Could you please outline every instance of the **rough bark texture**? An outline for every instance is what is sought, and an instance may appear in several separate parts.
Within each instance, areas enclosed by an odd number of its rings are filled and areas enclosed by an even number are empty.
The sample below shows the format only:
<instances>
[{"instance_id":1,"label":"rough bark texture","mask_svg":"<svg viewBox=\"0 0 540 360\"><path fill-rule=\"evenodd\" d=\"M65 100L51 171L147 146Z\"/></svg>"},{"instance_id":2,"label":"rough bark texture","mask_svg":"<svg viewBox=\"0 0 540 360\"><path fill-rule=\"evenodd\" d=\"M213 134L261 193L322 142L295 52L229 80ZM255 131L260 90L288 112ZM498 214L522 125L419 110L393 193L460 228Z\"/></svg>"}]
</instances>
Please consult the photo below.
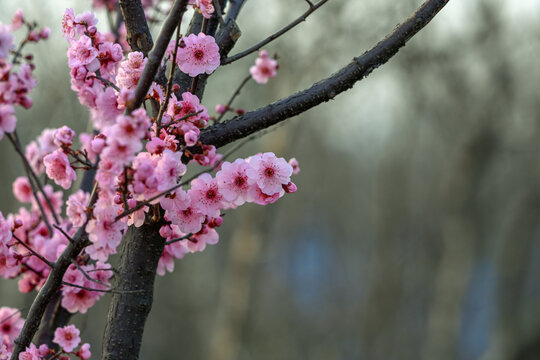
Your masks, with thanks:
<instances>
[{"instance_id":1,"label":"rough bark texture","mask_svg":"<svg viewBox=\"0 0 540 360\"><path fill-rule=\"evenodd\" d=\"M141 51L146 57L154 45L145 16L144 10L140 0L120 0L119 4L126 27L127 31L127 40L133 51Z\"/></svg>"},{"instance_id":2,"label":"rough bark texture","mask_svg":"<svg viewBox=\"0 0 540 360\"><path fill-rule=\"evenodd\" d=\"M120 262L116 279L117 283L115 287L118 292L113 294L109 308L107 323L104 336L102 359L113 360L121 360L138 359L145 322L151 309L153 298L153 289L157 266L160 256L164 249L165 241L158 233L161 223L145 224L139 228L130 227L122 242L120 250Z\"/></svg>"}]
</instances>

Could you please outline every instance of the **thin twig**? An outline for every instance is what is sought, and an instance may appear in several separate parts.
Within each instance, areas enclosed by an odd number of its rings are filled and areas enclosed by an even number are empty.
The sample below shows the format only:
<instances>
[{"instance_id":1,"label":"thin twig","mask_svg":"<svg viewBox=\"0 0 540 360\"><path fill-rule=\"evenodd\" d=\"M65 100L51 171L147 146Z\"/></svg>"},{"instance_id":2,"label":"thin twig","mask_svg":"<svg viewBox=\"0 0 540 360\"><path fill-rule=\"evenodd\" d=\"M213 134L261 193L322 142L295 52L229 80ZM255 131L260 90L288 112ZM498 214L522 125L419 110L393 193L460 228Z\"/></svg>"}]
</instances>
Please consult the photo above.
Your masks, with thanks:
<instances>
[{"instance_id":1,"label":"thin twig","mask_svg":"<svg viewBox=\"0 0 540 360\"><path fill-rule=\"evenodd\" d=\"M18 314L21 313L21 310L16 309L18 310L15 311L11 314L5 318L0 320L0 325L12 318Z\"/></svg>"},{"instance_id":2,"label":"thin twig","mask_svg":"<svg viewBox=\"0 0 540 360\"><path fill-rule=\"evenodd\" d=\"M8 133L6 135L12 144L22 160L29 179L32 178L35 180L36 185L41 193L47 204L53 217L55 223L59 224L60 222L55 212L51 202L49 198L45 192L38 176L36 175L29 162L22 150L22 149L16 129L13 133L13 135Z\"/></svg>"},{"instance_id":3,"label":"thin twig","mask_svg":"<svg viewBox=\"0 0 540 360\"><path fill-rule=\"evenodd\" d=\"M359 57L354 58L352 62L329 77L314 84L310 87L280 100L225 122L215 124L201 131L200 141L204 144L214 145L218 148L232 142L246 137L254 133L302 113L324 102L334 99L337 95L350 89L357 82L368 76L371 72L387 62L391 58L417 33L430 22L437 13L447 4L449 0L428 0L410 17L376 45Z\"/></svg>"},{"instance_id":4,"label":"thin twig","mask_svg":"<svg viewBox=\"0 0 540 360\"><path fill-rule=\"evenodd\" d=\"M132 293L140 293L145 291L143 290L125 290L105 289L101 289L91 288L63 281L62 280L62 284L66 286L69 286L89 291L107 293L119 294Z\"/></svg>"},{"instance_id":5,"label":"thin twig","mask_svg":"<svg viewBox=\"0 0 540 360\"><path fill-rule=\"evenodd\" d=\"M199 114L205 110L203 109L202 109L198 111L197 112L188 114L180 118L170 122L160 127L159 130L161 130L161 128L165 128L180 122L181 121L188 119Z\"/></svg>"},{"instance_id":6,"label":"thin twig","mask_svg":"<svg viewBox=\"0 0 540 360\"><path fill-rule=\"evenodd\" d=\"M102 82L106 85L111 87L115 90L119 92L120 92L120 88L112 82L98 75L90 75L89 78L94 78L101 81Z\"/></svg>"},{"instance_id":7,"label":"thin twig","mask_svg":"<svg viewBox=\"0 0 540 360\"><path fill-rule=\"evenodd\" d=\"M110 287L110 285L102 282L102 281L95 279L89 276L87 272L73 259L72 258L72 263L83 275L86 278L90 281L94 282L100 285L104 286L108 288Z\"/></svg>"},{"instance_id":8,"label":"thin twig","mask_svg":"<svg viewBox=\"0 0 540 360\"><path fill-rule=\"evenodd\" d=\"M54 263L51 262L38 253L29 246L26 244L14 234L12 234L13 238L15 238L19 244L26 248L33 256L35 256L47 265L52 268L54 267Z\"/></svg>"},{"instance_id":9,"label":"thin twig","mask_svg":"<svg viewBox=\"0 0 540 360\"><path fill-rule=\"evenodd\" d=\"M192 235L193 237L193 233L190 233L186 235L179 238L173 239L169 241L165 242L165 244L166 246L174 243L180 241L187 239L189 239Z\"/></svg>"},{"instance_id":10,"label":"thin twig","mask_svg":"<svg viewBox=\"0 0 540 360\"><path fill-rule=\"evenodd\" d=\"M143 102L157 72L170 40L178 24L181 20L187 6L188 0L176 0L170 12L163 25L159 35L151 51L148 56L148 60L140 78L134 93L134 99L129 104L128 109L128 113L140 107Z\"/></svg>"},{"instance_id":11,"label":"thin twig","mask_svg":"<svg viewBox=\"0 0 540 360\"><path fill-rule=\"evenodd\" d=\"M158 116L156 120L157 125L156 130L157 131L156 136L159 136L159 132L161 128L161 121L165 111L167 110L169 99L171 95L173 79L174 79L174 73L176 65L176 62L179 44L181 36L180 32L181 22L179 22L177 28L176 38L175 42L175 46L172 59L171 60L171 67L169 77L167 82L165 98L163 103L160 108Z\"/></svg>"},{"instance_id":12,"label":"thin twig","mask_svg":"<svg viewBox=\"0 0 540 360\"><path fill-rule=\"evenodd\" d=\"M225 65L229 64L246 56L258 50L267 44L289 31L296 26L302 22L306 20L306 18L327 2L329 0L320 0L316 4L311 6L307 11L294 21L280 30L260 42L245 50L239 53L232 56L226 58L221 61L221 65Z\"/></svg>"},{"instance_id":13,"label":"thin twig","mask_svg":"<svg viewBox=\"0 0 540 360\"><path fill-rule=\"evenodd\" d=\"M249 75L244 78L242 82L233 94L228 102L226 106L226 110L217 118L216 123L220 122L229 108L230 108L234 100L240 93L242 89L252 77Z\"/></svg>"},{"instance_id":14,"label":"thin twig","mask_svg":"<svg viewBox=\"0 0 540 360\"><path fill-rule=\"evenodd\" d=\"M67 238L69 242L73 243L74 240L73 240L69 234L67 234L61 226L54 224L53 226L58 230Z\"/></svg>"}]
</instances>

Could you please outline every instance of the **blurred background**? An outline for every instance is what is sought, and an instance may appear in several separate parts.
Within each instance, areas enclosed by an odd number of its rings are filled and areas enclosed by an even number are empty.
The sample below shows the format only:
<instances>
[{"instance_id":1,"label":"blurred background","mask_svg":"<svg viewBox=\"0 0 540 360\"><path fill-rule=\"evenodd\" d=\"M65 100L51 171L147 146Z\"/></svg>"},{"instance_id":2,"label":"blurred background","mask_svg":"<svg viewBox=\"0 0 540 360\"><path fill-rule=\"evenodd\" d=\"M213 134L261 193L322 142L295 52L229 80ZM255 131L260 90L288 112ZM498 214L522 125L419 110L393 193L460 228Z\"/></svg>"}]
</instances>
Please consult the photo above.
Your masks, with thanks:
<instances>
[{"instance_id":1,"label":"blurred background","mask_svg":"<svg viewBox=\"0 0 540 360\"><path fill-rule=\"evenodd\" d=\"M235 156L247 156L260 151L272 151L285 158L297 157L302 171L294 180L300 190L265 208L250 204L226 213L218 244L176 262L175 272L157 278L154 306L147 323L140 359L324 359L527 360L540 359L540 101L539 97L540 3L533 0L451 0L435 19L387 64L349 91L289 121L240 149ZM421 0L331 0L301 25L265 49L280 56L279 74L264 87L251 81L234 104L249 110L289 95L330 74L375 44L420 6ZM19 131L26 144L45 128L66 124L78 131L87 129L88 114L70 89L66 54L67 46L59 30L63 9L74 6L76 12L89 9L90 1L57 1L38 6L36 0L3 1L0 21L7 23L18 6L31 18L52 29L51 39L32 48L36 58L38 86L33 95L34 108L17 112ZM244 33L232 54L257 42L300 15L308 7L304 0L250 0L237 22ZM255 54L218 70L210 79L203 102L212 112L216 103L225 103L254 62ZM7 141L0 142L2 213L17 211L10 184L23 171ZM86 316L76 315L73 320L83 329L82 340L91 343L94 355L99 357L108 301L107 295ZM35 294L19 294L15 281L0 281L0 305L27 309ZM107 29L105 20L99 29Z\"/></svg>"}]
</instances>

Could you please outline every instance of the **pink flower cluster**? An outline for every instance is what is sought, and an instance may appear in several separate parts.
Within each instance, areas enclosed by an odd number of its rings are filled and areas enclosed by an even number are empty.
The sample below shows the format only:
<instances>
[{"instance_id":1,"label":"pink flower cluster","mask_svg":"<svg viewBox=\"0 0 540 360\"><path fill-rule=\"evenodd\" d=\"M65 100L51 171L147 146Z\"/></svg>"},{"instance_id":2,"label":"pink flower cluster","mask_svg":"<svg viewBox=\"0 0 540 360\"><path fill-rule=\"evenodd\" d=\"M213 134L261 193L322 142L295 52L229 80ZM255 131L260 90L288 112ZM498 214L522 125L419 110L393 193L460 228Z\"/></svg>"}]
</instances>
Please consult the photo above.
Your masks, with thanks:
<instances>
[{"instance_id":1,"label":"pink flower cluster","mask_svg":"<svg viewBox=\"0 0 540 360\"><path fill-rule=\"evenodd\" d=\"M171 223L163 227L160 234L169 241L181 238L185 239L167 245L160 261L159 273L164 273L166 269L170 271L174 268L173 258L181 258L187 253L201 251L209 244L215 244L218 240L218 235L214 228L222 223L220 213L222 209L234 208L247 202L251 202L261 205L266 205L276 201L287 192L291 193L296 191L296 185L289 180L293 172L293 168L284 158L278 158L272 153L265 153L256 155L246 160L238 159L232 163L224 162L214 178L206 172L191 182L191 187L187 192L179 188L167 197L161 198L160 203L165 212L165 219Z\"/></svg>"},{"instance_id":2,"label":"pink flower cluster","mask_svg":"<svg viewBox=\"0 0 540 360\"><path fill-rule=\"evenodd\" d=\"M19 360L39 360L49 358L70 359L69 355L73 354L82 360L90 359L91 355L90 349L90 345L86 343L81 346L78 351L73 351L77 348L81 341L80 336L80 331L73 325L69 325L64 327L60 327L55 330L53 342L57 343L61 348L60 352L56 352L45 344L43 344L38 347L36 345L32 344L19 354ZM2 350L0 347L0 355L2 355ZM1 356L0 359L4 360Z\"/></svg>"},{"instance_id":3,"label":"pink flower cluster","mask_svg":"<svg viewBox=\"0 0 540 360\"><path fill-rule=\"evenodd\" d=\"M0 307L0 359L4 359L1 357L5 355L7 360L11 356L11 352L13 349L14 341L19 334L22 328L25 320L21 318L20 311L17 309L9 307Z\"/></svg>"},{"instance_id":4,"label":"pink flower cluster","mask_svg":"<svg viewBox=\"0 0 540 360\"><path fill-rule=\"evenodd\" d=\"M112 275L112 271L109 265L99 262L95 264L81 265L77 267L71 264L63 278L65 284L62 289L62 300L61 305L67 310L72 313L78 312L82 313L86 313L88 309L94 305L97 300L105 293L102 292L110 287L109 280Z\"/></svg>"},{"instance_id":5,"label":"pink flower cluster","mask_svg":"<svg viewBox=\"0 0 540 360\"><path fill-rule=\"evenodd\" d=\"M275 77L277 73L278 66L278 62L275 60L270 58L266 50L261 50L258 57L255 62L255 65L250 68L250 72L253 78L257 83L264 84L268 82L269 78Z\"/></svg>"}]
</instances>

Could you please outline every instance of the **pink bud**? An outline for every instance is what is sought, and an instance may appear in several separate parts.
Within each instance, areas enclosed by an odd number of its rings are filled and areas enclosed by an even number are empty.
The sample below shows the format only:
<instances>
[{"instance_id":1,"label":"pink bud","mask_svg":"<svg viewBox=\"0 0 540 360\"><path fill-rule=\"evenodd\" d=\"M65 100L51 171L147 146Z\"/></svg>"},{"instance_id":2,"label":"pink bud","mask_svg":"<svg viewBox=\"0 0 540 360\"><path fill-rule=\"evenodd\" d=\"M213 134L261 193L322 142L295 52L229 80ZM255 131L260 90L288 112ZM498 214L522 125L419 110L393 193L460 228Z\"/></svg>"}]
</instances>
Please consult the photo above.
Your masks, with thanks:
<instances>
[{"instance_id":1,"label":"pink bud","mask_svg":"<svg viewBox=\"0 0 540 360\"><path fill-rule=\"evenodd\" d=\"M297 186L292 182L287 183L289 184L283 185L283 189L288 193L295 193L297 190Z\"/></svg>"},{"instance_id":2,"label":"pink bud","mask_svg":"<svg viewBox=\"0 0 540 360\"><path fill-rule=\"evenodd\" d=\"M96 26L89 26L87 30L90 37L95 37L96 33L97 35L97 30Z\"/></svg>"},{"instance_id":3,"label":"pink bud","mask_svg":"<svg viewBox=\"0 0 540 360\"><path fill-rule=\"evenodd\" d=\"M113 199L113 202L118 205L122 204L123 202L122 197L118 194L116 194Z\"/></svg>"},{"instance_id":4,"label":"pink bud","mask_svg":"<svg viewBox=\"0 0 540 360\"><path fill-rule=\"evenodd\" d=\"M172 234L172 230L170 226L169 225L165 225L160 228L159 233L163 238L167 238L171 236Z\"/></svg>"},{"instance_id":5,"label":"pink bud","mask_svg":"<svg viewBox=\"0 0 540 360\"><path fill-rule=\"evenodd\" d=\"M173 83L172 89L173 93L174 91L175 93L180 91L180 85L176 83L174 85Z\"/></svg>"},{"instance_id":6,"label":"pink bud","mask_svg":"<svg viewBox=\"0 0 540 360\"><path fill-rule=\"evenodd\" d=\"M51 31L50 28L46 27L43 27L39 33L39 37L42 39L48 39Z\"/></svg>"},{"instance_id":7,"label":"pink bud","mask_svg":"<svg viewBox=\"0 0 540 360\"><path fill-rule=\"evenodd\" d=\"M100 154L102 151L105 145L105 139L100 137L95 137L91 142L91 148L95 153Z\"/></svg>"},{"instance_id":8,"label":"pink bud","mask_svg":"<svg viewBox=\"0 0 540 360\"><path fill-rule=\"evenodd\" d=\"M131 209L133 208L137 205L137 201L134 199L128 199L127 202L129 208Z\"/></svg>"},{"instance_id":9,"label":"pink bud","mask_svg":"<svg viewBox=\"0 0 540 360\"><path fill-rule=\"evenodd\" d=\"M23 226L23 221L20 219L15 219L14 222L14 229L16 229L22 226Z\"/></svg>"},{"instance_id":10,"label":"pink bud","mask_svg":"<svg viewBox=\"0 0 540 360\"><path fill-rule=\"evenodd\" d=\"M187 146L193 146L197 143L198 139L198 136L196 132L192 130L189 130L184 136L185 141Z\"/></svg>"},{"instance_id":11,"label":"pink bud","mask_svg":"<svg viewBox=\"0 0 540 360\"><path fill-rule=\"evenodd\" d=\"M218 227L222 225L223 223L223 221L222 217L216 217L218 218L213 218L211 222L209 224L210 227Z\"/></svg>"},{"instance_id":12,"label":"pink bud","mask_svg":"<svg viewBox=\"0 0 540 360\"><path fill-rule=\"evenodd\" d=\"M226 105L218 104L217 104L215 108L215 109L218 114L222 114L226 112L227 111L227 107Z\"/></svg>"},{"instance_id":13,"label":"pink bud","mask_svg":"<svg viewBox=\"0 0 540 360\"><path fill-rule=\"evenodd\" d=\"M241 108L240 108L236 110L236 113L239 115L243 115L245 112L245 110Z\"/></svg>"},{"instance_id":14,"label":"pink bud","mask_svg":"<svg viewBox=\"0 0 540 360\"><path fill-rule=\"evenodd\" d=\"M27 40L31 42L36 42L38 41L40 37L39 38L39 33L35 32L37 31L32 30L28 35Z\"/></svg>"}]
</instances>

